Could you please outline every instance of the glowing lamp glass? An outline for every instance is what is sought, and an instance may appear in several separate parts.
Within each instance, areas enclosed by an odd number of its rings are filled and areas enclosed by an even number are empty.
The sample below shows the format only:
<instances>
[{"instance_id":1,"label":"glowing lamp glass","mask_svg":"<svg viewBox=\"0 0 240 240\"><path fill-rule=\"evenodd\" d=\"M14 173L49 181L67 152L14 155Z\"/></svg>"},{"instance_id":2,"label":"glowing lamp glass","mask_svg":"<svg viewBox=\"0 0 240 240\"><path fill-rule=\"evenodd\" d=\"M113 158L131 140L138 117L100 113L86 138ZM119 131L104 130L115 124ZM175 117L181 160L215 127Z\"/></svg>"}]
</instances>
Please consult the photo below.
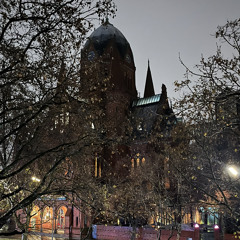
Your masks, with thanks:
<instances>
[{"instance_id":1,"label":"glowing lamp glass","mask_svg":"<svg viewBox=\"0 0 240 240\"><path fill-rule=\"evenodd\" d=\"M228 168L229 172L234 176L237 176L238 175L238 171L235 169L237 168L235 168L231 166L231 167Z\"/></svg>"},{"instance_id":2,"label":"glowing lamp glass","mask_svg":"<svg viewBox=\"0 0 240 240\"><path fill-rule=\"evenodd\" d=\"M219 227L218 225L214 225L214 229L216 230L220 228Z\"/></svg>"},{"instance_id":3,"label":"glowing lamp glass","mask_svg":"<svg viewBox=\"0 0 240 240\"><path fill-rule=\"evenodd\" d=\"M34 176L30 179L32 179L32 181L36 182L40 182L40 179Z\"/></svg>"},{"instance_id":4,"label":"glowing lamp glass","mask_svg":"<svg viewBox=\"0 0 240 240\"><path fill-rule=\"evenodd\" d=\"M199 228L199 224L196 223L194 226L194 228Z\"/></svg>"}]
</instances>

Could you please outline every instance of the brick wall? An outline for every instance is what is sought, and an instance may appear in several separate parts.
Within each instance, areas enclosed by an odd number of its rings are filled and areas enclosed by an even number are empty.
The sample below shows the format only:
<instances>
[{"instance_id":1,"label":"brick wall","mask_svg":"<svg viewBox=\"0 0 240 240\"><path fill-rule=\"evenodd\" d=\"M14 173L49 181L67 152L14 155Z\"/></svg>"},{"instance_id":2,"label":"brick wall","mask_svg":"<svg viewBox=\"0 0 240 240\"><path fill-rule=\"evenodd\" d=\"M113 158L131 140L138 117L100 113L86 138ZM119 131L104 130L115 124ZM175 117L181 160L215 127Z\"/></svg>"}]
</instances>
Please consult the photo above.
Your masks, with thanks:
<instances>
[{"instance_id":1,"label":"brick wall","mask_svg":"<svg viewBox=\"0 0 240 240\"><path fill-rule=\"evenodd\" d=\"M225 234L224 236L224 240L235 240L240 238L240 237L239 233L238 235L230 234Z\"/></svg>"},{"instance_id":2,"label":"brick wall","mask_svg":"<svg viewBox=\"0 0 240 240\"><path fill-rule=\"evenodd\" d=\"M113 226L95 225L93 228L93 236L95 239L104 240L130 240L131 238L132 233L133 229L130 227ZM136 229L136 236L137 236L136 240L154 240L158 239L159 232L156 230L152 228L138 228L140 229ZM195 231L182 231L180 236L180 240L188 240L186 239L198 240L199 238L199 231L198 233L198 237ZM172 231L169 230L161 230L161 240L168 240L169 237L172 233L172 237L171 240L176 240L177 238L177 231L170 232Z\"/></svg>"}]
</instances>

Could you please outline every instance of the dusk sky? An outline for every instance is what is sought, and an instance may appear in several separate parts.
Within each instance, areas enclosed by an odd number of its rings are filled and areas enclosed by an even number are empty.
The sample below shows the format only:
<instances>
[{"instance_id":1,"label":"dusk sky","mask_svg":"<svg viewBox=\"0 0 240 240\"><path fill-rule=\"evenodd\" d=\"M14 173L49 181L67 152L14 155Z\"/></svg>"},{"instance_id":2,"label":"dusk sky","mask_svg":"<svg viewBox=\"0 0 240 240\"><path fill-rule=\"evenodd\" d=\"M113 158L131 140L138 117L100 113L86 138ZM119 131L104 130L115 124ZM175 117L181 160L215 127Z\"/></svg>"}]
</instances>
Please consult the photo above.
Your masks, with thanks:
<instances>
[{"instance_id":1,"label":"dusk sky","mask_svg":"<svg viewBox=\"0 0 240 240\"><path fill-rule=\"evenodd\" d=\"M143 95L144 87L146 77L148 58L150 61L150 65L156 94L161 92L161 86L163 82L168 88L168 94L170 98L178 96L174 91L173 81L183 79L185 70L178 60L179 54L188 67L192 67L198 63L202 54L207 57L215 52L216 48L216 39L214 36L217 26L225 24L227 20L233 20L240 17L240 0L115 0L117 7L117 16L113 19L109 19L111 23L121 31L130 43L134 56L136 68L136 79L138 91Z\"/></svg>"}]
</instances>

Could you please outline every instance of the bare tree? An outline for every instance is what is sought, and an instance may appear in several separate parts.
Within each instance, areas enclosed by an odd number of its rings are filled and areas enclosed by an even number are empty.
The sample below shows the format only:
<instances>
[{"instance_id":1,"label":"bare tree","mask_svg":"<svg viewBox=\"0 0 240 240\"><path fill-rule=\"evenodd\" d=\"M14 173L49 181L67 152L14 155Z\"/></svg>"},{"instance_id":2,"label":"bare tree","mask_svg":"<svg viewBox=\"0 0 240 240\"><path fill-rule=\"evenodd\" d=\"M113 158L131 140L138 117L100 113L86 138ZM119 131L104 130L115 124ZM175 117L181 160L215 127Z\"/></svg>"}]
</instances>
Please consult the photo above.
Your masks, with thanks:
<instances>
[{"instance_id":1,"label":"bare tree","mask_svg":"<svg viewBox=\"0 0 240 240\"><path fill-rule=\"evenodd\" d=\"M68 176L72 174L71 167L79 158L83 159L90 147L99 138L99 134L82 130L77 134L70 136L70 132L75 130L84 123L87 129L90 125L89 115L84 111L89 103L80 98L80 49L87 33L93 25L93 21L102 17L106 12L113 15L115 8L111 1L88 1L84 0L56 1L7 1L3 0L0 4L0 80L0 99L1 103L0 112L0 200L1 206L0 227L19 209L30 206L32 202L43 195L54 194L61 194L74 190ZM75 118L80 115L79 121Z\"/></svg>"},{"instance_id":2,"label":"bare tree","mask_svg":"<svg viewBox=\"0 0 240 240\"><path fill-rule=\"evenodd\" d=\"M202 57L199 63L194 71L185 66L182 60L180 60L186 69L185 81L175 83L178 89L183 91L183 96L176 104L176 109L178 107L180 116L183 117L189 137L189 152L188 159L193 161L191 175L184 178L192 187L201 193L203 203L215 209L221 216L221 212L225 212L226 217L232 216L233 222L239 217L238 205L239 199L239 184L238 182L239 174L234 177L228 172L229 166L234 166L239 168L238 162L239 154L239 83L240 37L240 19L229 21L223 26L217 28L216 37L220 42L215 54L207 58Z\"/></svg>"}]
</instances>

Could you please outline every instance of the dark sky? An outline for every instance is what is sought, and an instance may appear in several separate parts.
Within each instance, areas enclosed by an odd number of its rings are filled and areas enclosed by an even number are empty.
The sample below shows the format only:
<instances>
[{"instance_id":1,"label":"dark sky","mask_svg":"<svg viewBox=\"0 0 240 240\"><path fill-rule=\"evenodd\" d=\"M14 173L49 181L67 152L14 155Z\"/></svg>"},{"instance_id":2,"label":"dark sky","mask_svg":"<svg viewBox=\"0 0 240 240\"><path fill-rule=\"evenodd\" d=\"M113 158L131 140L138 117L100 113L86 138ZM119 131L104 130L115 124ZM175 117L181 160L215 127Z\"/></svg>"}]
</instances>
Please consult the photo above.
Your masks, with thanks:
<instances>
[{"instance_id":1,"label":"dark sky","mask_svg":"<svg viewBox=\"0 0 240 240\"><path fill-rule=\"evenodd\" d=\"M207 57L215 52L216 48L216 39L214 36L217 26L225 24L227 20L232 20L240 17L240 0L115 0L118 9L116 18L110 20L125 36L129 42L133 51L136 68L136 79L138 91L143 95L148 60L149 58L155 89L155 94L160 93L162 83L166 84L169 98L179 96L174 91L173 84L175 80L181 80L185 71L179 60L179 53L185 64L191 67L198 63L202 54Z\"/></svg>"}]
</instances>

